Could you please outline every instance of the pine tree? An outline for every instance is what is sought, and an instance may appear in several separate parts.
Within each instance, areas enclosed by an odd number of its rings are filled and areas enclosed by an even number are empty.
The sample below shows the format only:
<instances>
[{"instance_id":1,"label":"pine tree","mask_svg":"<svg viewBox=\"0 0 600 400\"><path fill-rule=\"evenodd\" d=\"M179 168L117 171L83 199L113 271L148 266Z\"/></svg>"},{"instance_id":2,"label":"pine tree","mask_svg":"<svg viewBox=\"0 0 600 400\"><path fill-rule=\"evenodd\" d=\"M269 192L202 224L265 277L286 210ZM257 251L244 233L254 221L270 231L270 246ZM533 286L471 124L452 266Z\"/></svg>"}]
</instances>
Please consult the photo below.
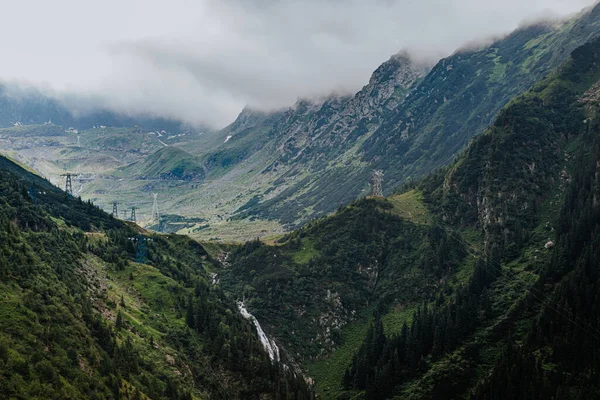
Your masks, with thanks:
<instances>
[{"instance_id":1,"label":"pine tree","mask_svg":"<svg viewBox=\"0 0 600 400\"><path fill-rule=\"evenodd\" d=\"M194 329L196 326L194 309L192 296L190 295L188 298L186 314L186 323L190 328Z\"/></svg>"},{"instance_id":2,"label":"pine tree","mask_svg":"<svg viewBox=\"0 0 600 400\"><path fill-rule=\"evenodd\" d=\"M119 331L123 328L124 320L123 322L123 317L121 311L119 311L116 318L115 325L116 330Z\"/></svg>"}]
</instances>

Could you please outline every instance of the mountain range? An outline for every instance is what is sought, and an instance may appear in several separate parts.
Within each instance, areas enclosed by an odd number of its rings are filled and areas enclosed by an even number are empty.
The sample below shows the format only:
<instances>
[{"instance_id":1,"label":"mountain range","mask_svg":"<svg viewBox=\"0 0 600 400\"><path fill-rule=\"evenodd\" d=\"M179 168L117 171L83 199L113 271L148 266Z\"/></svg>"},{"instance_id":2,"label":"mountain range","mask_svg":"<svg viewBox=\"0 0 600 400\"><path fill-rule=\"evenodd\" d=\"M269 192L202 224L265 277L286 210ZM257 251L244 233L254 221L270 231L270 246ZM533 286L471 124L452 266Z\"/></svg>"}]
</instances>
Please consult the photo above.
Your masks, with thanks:
<instances>
[{"instance_id":1,"label":"mountain range","mask_svg":"<svg viewBox=\"0 0 600 400\"><path fill-rule=\"evenodd\" d=\"M584 354L598 342L596 311L598 252L600 165L597 124L600 39L596 39L575 50L565 64L504 107L492 125L475 138L454 162L426 178L405 186L389 198L363 198L282 238L273 245L250 241L230 254L229 266L220 270L220 283L232 296L244 297L259 320L266 321L267 328L306 368L322 398L364 399L509 398L596 398L600 393L593 377L597 360Z\"/></svg>"},{"instance_id":2,"label":"mountain range","mask_svg":"<svg viewBox=\"0 0 600 400\"><path fill-rule=\"evenodd\" d=\"M527 25L500 39L458 52L433 64L419 62L405 52L394 55L374 72L368 84L354 96L332 96L319 100L300 100L291 108L267 113L246 108L231 125L219 131L174 130L142 124L61 126L54 123L7 124L0 131L0 145L16 162L0 155L0 392L8 398L245 399L524 399L600 399L599 369L600 325L600 8L599 4L565 21ZM101 210L111 210L115 207L141 207L139 221L126 221ZM65 171L79 172L70 195L52 184ZM370 195L369 179L374 169L384 172L384 195ZM158 193L161 223L146 218L151 193ZM40 100L27 123L45 119L48 107Z\"/></svg>"},{"instance_id":3,"label":"mountain range","mask_svg":"<svg viewBox=\"0 0 600 400\"><path fill-rule=\"evenodd\" d=\"M525 26L502 38L476 48L462 49L434 64L415 61L407 52L394 55L374 72L368 84L354 96L332 96L319 100L300 100L290 109L267 112L246 108L231 125L219 131L152 129L153 123L120 128L104 123L81 129L77 134L59 130L51 142L30 138L22 144L23 131L39 129L32 126L5 128L4 134L14 142L4 144L11 155L23 162L34 165L54 182L59 183L59 175L65 172L93 173L97 168L87 168L84 162L70 163L74 159L114 159L100 174L89 175L77 193L109 208L111 202L135 203L146 202L152 192L163 193L161 207L165 213L192 221L200 217L205 223L189 222L181 232L205 239L244 240L253 237L281 233L302 225L313 218L324 215L370 191L369 183L373 169L384 172L384 193L389 194L398 186L419 178L452 161L474 136L491 124L501 108L565 61L571 51L600 33L599 12L597 5L565 21L554 21ZM161 171L161 180L148 181L155 171L142 168L161 156L153 153L165 146L176 147L184 152L172 152L166 167L186 164L190 159L204 170L182 180L177 171ZM125 177L118 171L133 163ZM142 213L150 215L149 205L142 205ZM116 150L128 153L117 157ZM117 187L114 179L122 179ZM125 128L129 135L121 135Z\"/></svg>"}]
</instances>

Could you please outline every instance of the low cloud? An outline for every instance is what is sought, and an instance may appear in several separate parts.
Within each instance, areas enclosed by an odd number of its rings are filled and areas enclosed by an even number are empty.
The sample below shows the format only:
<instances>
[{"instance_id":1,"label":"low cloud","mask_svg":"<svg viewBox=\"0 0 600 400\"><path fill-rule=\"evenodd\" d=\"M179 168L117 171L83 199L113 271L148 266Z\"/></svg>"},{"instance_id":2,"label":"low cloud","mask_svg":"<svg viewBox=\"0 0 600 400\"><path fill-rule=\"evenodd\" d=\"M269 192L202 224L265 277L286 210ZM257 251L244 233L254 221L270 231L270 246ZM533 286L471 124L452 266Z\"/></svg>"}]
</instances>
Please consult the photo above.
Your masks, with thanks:
<instances>
[{"instance_id":1,"label":"low cloud","mask_svg":"<svg viewBox=\"0 0 600 400\"><path fill-rule=\"evenodd\" d=\"M155 0L106 0L93 5L77 0L23 0L4 5L5 19L0 28L0 46L5 50L0 69L0 79L20 81L43 86L57 96L69 99L81 109L100 106L131 114L147 114L181 119L189 123L219 127L231 122L245 105L265 110L291 105L299 97L317 97L332 93L353 93L366 83L372 71L392 54L404 49L421 58L430 59L450 54L465 43L479 42L485 38L505 34L527 21L570 14L592 4L591 0L427 0L295 0L268 1L264 0L175 0L167 2Z\"/></svg>"}]
</instances>

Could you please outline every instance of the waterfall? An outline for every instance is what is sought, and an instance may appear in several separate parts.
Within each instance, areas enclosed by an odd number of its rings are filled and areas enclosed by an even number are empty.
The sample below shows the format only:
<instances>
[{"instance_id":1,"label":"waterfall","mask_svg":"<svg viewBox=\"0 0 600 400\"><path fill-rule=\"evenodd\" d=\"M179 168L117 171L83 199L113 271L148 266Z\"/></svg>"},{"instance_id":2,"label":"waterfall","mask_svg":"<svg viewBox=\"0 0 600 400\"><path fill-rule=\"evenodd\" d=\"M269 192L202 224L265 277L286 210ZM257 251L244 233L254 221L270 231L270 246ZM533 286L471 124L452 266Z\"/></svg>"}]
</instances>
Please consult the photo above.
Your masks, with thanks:
<instances>
[{"instance_id":1,"label":"waterfall","mask_svg":"<svg viewBox=\"0 0 600 400\"><path fill-rule=\"evenodd\" d=\"M268 338L257 319L246 309L244 304L242 301L238 301L237 303L239 311L244 318L252 321L256 328L258 336L263 346L268 353L271 360L274 361L279 361L280 359L279 349L274 341Z\"/></svg>"}]
</instances>

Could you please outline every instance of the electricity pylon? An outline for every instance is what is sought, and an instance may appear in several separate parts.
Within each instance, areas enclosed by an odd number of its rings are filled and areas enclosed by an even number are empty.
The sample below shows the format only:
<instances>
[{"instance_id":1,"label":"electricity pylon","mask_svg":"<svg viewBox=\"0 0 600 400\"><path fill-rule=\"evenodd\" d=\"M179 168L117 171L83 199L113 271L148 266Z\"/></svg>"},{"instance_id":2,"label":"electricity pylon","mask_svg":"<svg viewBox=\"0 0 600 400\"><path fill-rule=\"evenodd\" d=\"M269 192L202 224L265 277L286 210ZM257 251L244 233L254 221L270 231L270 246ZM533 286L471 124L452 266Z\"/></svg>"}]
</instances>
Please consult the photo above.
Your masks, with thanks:
<instances>
[{"instance_id":1,"label":"electricity pylon","mask_svg":"<svg viewBox=\"0 0 600 400\"><path fill-rule=\"evenodd\" d=\"M371 181L371 195L375 197L383 197L382 190L383 172L380 170L374 170L372 174Z\"/></svg>"},{"instance_id":2,"label":"electricity pylon","mask_svg":"<svg viewBox=\"0 0 600 400\"><path fill-rule=\"evenodd\" d=\"M146 205L150 203L148 202L135 202L133 203L129 203L131 212L129 220L135 223L137 223L136 214L136 210L138 210L141 208L138 206L142 205Z\"/></svg>"},{"instance_id":3,"label":"electricity pylon","mask_svg":"<svg viewBox=\"0 0 600 400\"><path fill-rule=\"evenodd\" d=\"M134 222L135 223L137 222L136 217L136 211L137 207L135 205L131 207L131 212L130 221Z\"/></svg>"},{"instance_id":4,"label":"electricity pylon","mask_svg":"<svg viewBox=\"0 0 600 400\"><path fill-rule=\"evenodd\" d=\"M67 194L72 196L73 195L72 184L72 177L75 177L80 175L76 173L66 173L59 176L67 178L66 179L65 187L65 191Z\"/></svg>"},{"instance_id":5,"label":"electricity pylon","mask_svg":"<svg viewBox=\"0 0 600 400\"><path fill-rule=\"evenodd\" d=\"M137 236L129 238L134 244L136 251L136 262L144 264L148 262L147 253L147 242L151 242L153 240L150 238L148 238L142 235L137 235Z\"/></svg>"},{"instance_id":6,"label":"electricity pylon","mask_svg":"<svg viewBox=\"0 0 600 400\"><path fill-rule=\"evenodd\" d=\"M151 218L153 222L159 222L160 220L160 216L158 208L157 199L157 193L152 193L153 198L153 202L152 213Z\"/></svg>"},{"instance_id":7,"label":"electricity pylon","mask_svg":"<svg viewBox=\"0 0 600 400\"><path fill-rule=\"evenodd\" d=\"M118 204L122 204L120 202L116 202L116 201L112 203L113 208L112 213L112 215L114 218L118 218Z\"/></svg>"}]
</instances>

